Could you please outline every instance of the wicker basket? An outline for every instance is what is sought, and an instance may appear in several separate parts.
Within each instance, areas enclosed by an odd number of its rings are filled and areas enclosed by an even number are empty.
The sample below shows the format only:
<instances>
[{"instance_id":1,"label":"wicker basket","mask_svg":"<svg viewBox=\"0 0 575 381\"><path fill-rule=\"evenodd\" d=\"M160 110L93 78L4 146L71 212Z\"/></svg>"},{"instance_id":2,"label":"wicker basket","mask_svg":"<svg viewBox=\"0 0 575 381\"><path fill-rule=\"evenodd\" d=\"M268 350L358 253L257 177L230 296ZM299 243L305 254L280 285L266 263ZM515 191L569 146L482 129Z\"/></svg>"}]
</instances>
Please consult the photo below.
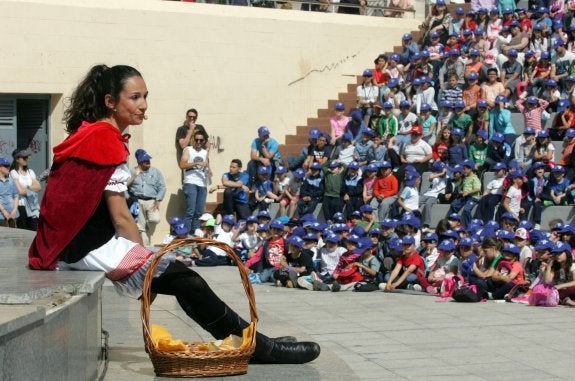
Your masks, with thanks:
<instances>
[{"instance_id":1,"label":"wicker basket","mask_svg":"<svg viewBox=\"0 0 575 381\"><path fill-rule=\"evenodd\" d=\"M175 249L193 244L208 244L222 249L236 262L249 303L251 321L256 325L258 320L253 289L249 280L247 270L232 248L226 244L209 239L197 238L175 240L161 249L152 261L145 277L141 302L141 314L143 326L143 333L146 350L153 364L156 375L166 377L205 377L243 374L247 372L249 360L255 349L255 326L250 346L240 349L217 351L198 351L197 347L204 343L194 342L186 342L190 350L186 352L159 351L151 340L150 315L151 293L151 283L160 258L167 253Z\"/></svg>"}]
</instances>

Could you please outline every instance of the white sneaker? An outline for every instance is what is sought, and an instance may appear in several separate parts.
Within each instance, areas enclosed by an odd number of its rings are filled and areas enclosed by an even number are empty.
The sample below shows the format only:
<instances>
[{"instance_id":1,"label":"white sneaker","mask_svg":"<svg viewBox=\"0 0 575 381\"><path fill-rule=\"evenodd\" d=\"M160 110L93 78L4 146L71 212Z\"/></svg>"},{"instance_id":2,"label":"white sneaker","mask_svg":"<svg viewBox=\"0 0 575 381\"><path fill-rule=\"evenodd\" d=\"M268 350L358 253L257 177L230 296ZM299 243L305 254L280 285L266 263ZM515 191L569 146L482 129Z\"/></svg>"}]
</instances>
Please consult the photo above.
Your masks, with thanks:
<instances>
[{"instance_id":1,"label":"white sneaker","mask_svg":"<svg viewBox=\"0 0 575 381\"><path fill-rule=\"evenodd\" d=\"M415 291L422 292L423 290L422 286L418 284L413 284L411 289Z\"/></svg>"},{"instance_id":2,"label":"white sneaker","mask_svg":"<svg viewBox=\"0 0 575 381\"><path fill-rule=\"evenodd\" d=\"M408 284L406 288L408 290L414 290L414 285L412 284Z\"/></svg>"},{"instance_id":3,"label":"white sneaker","mask_svg":"<svg viewBox=\"0 0 575 381\"><path fill-rule=\"evenodd\" d=\"M304 289L306 289L312 291L313 291L313 284L308 281L305 278L305 276L301 276L303 277L299 277L297 281L298 286Z\"/></svg>"},{"instance_id":4,"label":"white sneaker","mask_svg":"<svg viewBox=\"0 0 575 381\"><path fill-rule=\"evenodd\" d=\"M379 287L380 290L384 291L386 286L386 283L380 283L378 287Z\"/></svg>"}]
</instances>

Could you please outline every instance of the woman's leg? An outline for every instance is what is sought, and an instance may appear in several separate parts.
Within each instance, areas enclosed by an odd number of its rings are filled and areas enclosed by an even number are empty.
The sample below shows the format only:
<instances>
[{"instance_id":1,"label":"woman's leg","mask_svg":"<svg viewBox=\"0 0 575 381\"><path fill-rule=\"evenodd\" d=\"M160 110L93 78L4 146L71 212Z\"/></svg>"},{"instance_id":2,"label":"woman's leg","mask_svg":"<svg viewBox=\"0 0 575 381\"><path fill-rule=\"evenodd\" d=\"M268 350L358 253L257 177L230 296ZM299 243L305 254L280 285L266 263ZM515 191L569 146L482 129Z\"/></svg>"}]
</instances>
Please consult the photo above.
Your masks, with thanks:
<instances>
[{"instance_id":1,"label":"woman's leg","mask_svg":"<svg viewBox=\"0 0 575 381\"><path fill-rule=\"evenodd\" d=\"M242 337L242 331L249 324L238 315L222 301L217 296L201 276L194 271L186 267L181 262L177 261L168 266L165 272L152 280L151 292L155 293L175 296L178 302L186 314L217 339L222 339L232 334ZM299 342L301 343L275 341L258 332L256 336L256 349L252 357L255 361L267 363L303 363L311 361L318 357L320 352L319 344L313 343Z\"/></svg>"}]
</instances>

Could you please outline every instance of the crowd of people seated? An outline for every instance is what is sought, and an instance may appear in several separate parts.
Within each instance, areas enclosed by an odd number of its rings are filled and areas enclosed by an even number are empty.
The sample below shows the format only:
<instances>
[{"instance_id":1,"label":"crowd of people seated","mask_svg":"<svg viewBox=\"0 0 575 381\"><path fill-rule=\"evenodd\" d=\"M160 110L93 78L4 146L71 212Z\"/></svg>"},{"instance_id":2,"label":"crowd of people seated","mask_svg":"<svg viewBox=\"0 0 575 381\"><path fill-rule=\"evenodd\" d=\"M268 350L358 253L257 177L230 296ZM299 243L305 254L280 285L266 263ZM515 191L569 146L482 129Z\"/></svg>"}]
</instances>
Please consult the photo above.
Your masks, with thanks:
<instances>
[{"instance_id":1,"label":"crowd of people seated","mask_svg":"<svg viewBox=\"0 0 575 381\"><path fill-rule=\"evenodd\" d=\"M549 226L541 226L542 216L547 206L572 206L575 202L574 168L575 122L574 91L575 77L575 28L562 12L535 4L530 10L502 7L465 12L459 7L448 18L443 0L438 0L431 15L423 24L421 41L415 41L411 34L404 34L402 53L380 54L374 61L374 67L363 70L363 79L357 87L357 103L350 109L340 102L335 105L330 130L309 129L309 144L299 155L283 159L268 127L260 127L252 145L246 173L239 159L232 160L229 172L209 191L224 190L224 215L202 215L200 227L192 235L214 238L234 246L252 272L252 283L274 282L279 286L319 291L363 291L408 289L434 294L442 293L445 280L456 276L474 286L482 298L525 302L536 284L553 284L558 291L563 304L574 305L575 288L575 226L554 218ZM224 253L200 245L181 255L190 265L205 266L230 264ZM169 238L191 234L187 223L175 220ZM434 224L434 207L446 205L439 222ZM521 125L512 124L512 113L522 114ZM269 214L273 203L277 203L277 216Z\"/></svg>"}]
</instances>

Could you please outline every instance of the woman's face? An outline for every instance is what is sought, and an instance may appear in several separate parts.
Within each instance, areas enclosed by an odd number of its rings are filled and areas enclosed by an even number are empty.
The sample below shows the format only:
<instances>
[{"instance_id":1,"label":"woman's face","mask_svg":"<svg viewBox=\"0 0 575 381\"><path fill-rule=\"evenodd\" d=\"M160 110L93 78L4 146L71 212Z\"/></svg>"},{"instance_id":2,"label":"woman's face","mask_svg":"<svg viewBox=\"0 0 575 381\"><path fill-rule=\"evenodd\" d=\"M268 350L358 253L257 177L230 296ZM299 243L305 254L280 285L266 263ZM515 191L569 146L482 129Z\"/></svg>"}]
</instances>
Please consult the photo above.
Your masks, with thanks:
<instances>
[{"instance_id":1,"label":"woman's face","mask_svg":"<svg viewBox=\"0 0 575 381\"><path fill-rule=\"evenodd\" d=\"M196 134L195 136L194 134L194 139L193 144L196 149L200 149L203 147L205 140L204 141L204 136L201 134Z\"/></svg>"},{"instance_id":2,"label":"woman's face","mask_svg":"<svg viewBox=\"0 0 575 381\"><path fill-rule=\"evenodd\" d=\"M483 251L486 257L487 258L491 259L495 258L496 254L496 251L494 247L483 247Z\"/></svg>"},{"instance_id":3,"label":"woman's face","mask_svg":"<svg viewBox=\"0 0 575 381\"><path fill-rule=\"evenodd\" d=\"M142 77L138 76L133 76L125 81L123 89L119 94L117 99L113 99L111 95L105 95L106 106L114 110L112 117L116 122L121 131L131 125L139 125L143 122L148 105L147 102L148 91L145 83Z\"/></svg>"},{"instance_id":4,"label":"woman's face","mask_svg":"<svg viewBox=\"0 0 575 381\"><path fill-rule=\"evenodd\" d=\"M444 139L449 139L451 132L449 129L445 129L442 131L442 135Z\"/></svg>"},{"instance_id":5,"label":"woman's face","mask_svg":"<svg viewBox=\"0 0 575 381\"><path fill-rule=\"evenodd\" d=\"M565 263L567 259L567 254L565 251L559 254L555 257L556 261L561 264Z\"/></svg>"}]
</instances>

